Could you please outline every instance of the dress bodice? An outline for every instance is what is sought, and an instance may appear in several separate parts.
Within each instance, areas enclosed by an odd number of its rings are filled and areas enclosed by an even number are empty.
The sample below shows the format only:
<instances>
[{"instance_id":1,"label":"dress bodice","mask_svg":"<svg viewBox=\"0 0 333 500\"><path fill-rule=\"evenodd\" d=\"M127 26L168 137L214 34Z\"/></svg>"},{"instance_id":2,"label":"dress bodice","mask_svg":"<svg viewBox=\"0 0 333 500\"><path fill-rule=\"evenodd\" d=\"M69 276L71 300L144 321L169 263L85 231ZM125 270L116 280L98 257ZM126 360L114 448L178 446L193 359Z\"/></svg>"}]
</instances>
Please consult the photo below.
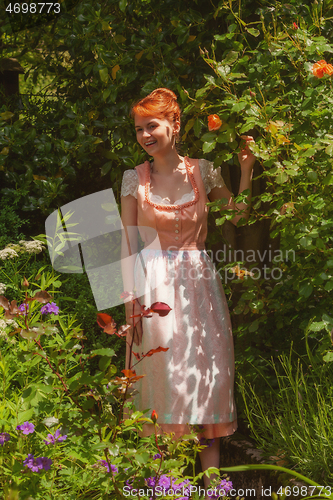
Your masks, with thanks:
<instances>
[{"instance_id":1,"label":"dress bodice","mask_svg":"<svg viewBox=\"0 0 333 500\"><path fill-rule=\"evenodd\" d=\"M157 231L162 249L167 250L192 249L198 248L203 250L207 232L207 224L208 208L206 204L209 201L207 197L205 188L200 173L198 160L189 160L186 156L185 164L194 195L184 203L171 204L162 202L151 195L150 190L150 165L148 161L136 167L139 182L137 191L138 209L138 224L141 235L144 242L150 241L145 233L144 227L151 227ZM186 193L187 197L192 193Z\"/></svg>"}]
</instances>

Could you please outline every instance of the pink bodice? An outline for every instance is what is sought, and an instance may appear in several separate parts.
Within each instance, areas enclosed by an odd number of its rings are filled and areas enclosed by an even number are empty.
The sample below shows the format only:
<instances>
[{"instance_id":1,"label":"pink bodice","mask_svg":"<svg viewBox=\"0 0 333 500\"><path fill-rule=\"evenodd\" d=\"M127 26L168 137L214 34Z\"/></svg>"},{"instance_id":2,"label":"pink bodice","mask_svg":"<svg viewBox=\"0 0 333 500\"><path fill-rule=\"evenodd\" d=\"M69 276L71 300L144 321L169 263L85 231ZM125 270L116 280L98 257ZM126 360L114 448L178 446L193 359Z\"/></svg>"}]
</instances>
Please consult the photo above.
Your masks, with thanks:
<instances>
[{"instance_id":1,"label":"pink bodice","mask_svg":"<svg viewBox=\"0 0 333 500\"><path fill-rule=\"evenodd\" d=\"M195 195L193 200L179 205L174 205L158 204L151 201L150 196L150 165L148 161L136 167L139 183L137 195L138 205L138 217L137 222L143 241L148 244L149 240L144 231L143 227L150 227L156 230L158 234L162 250L167 250L204 249L207 235L207 219L209 210L206 204L209 201L207 197L205 188L200 174L199 163L198 159L190 160L185 156L185 164L188 176Z\"/></svg>"}]
</instances>

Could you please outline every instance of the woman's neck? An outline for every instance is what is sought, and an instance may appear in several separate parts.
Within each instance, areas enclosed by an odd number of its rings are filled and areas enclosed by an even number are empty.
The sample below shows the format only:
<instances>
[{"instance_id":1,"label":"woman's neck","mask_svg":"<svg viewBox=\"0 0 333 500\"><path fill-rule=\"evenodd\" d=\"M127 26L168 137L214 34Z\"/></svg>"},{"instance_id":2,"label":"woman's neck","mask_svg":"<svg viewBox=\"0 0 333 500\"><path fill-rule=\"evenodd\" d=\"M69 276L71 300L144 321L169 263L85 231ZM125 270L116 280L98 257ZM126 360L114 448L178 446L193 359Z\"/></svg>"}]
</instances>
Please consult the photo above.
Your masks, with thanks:
<instances>
[{"instance_id":1,"label":"woman's neck","mask_svg":"<svg viewBox=\"0 0 333 500\"><path fill-rule=\"evenodd\" d=\"M174 171L178 169L183 162L183 157L179 156L176 150L172 149L169 154L164 154L163 156L155 155L153 162L153 173L157 173L161 175L171 175Z\"/></svg>"}]
</instances>

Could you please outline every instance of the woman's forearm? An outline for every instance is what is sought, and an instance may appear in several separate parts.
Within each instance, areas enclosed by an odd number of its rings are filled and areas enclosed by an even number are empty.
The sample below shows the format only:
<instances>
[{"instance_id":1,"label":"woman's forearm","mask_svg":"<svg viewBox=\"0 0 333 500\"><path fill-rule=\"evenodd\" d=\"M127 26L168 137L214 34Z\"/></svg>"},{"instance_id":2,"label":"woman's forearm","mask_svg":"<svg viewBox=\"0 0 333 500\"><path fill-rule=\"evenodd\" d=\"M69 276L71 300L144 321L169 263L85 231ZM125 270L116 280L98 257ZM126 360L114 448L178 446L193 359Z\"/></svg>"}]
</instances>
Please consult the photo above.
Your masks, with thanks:
<instances>
[{"instance_id":1,"label":"woman's forearm","mask_svg":"<svg viewBox=\"0 0 333 500\"><path fill-rule=\"evenodd\" d=\"M235 208L241 213L233 218L231 222L236 225L239 220L243 218L243 219L248 220L250 211L251 200L252 194L252 180L253 170L248 170L246 171L242 171L241 176L239 190L239 194L246 190L250 190L250 191L246 199L246 203L242 202L238 203L235 203Z\"/></svg>"},{"instance_id":2,"label":"woman's forearm","mask_svg":"<svg viewBox=\"0 0 333 500\"><path fill-rule=\"evenodd\" d=\"M121 255L121 263L123 282L123 288L125 292L133 293L135 284L134 279L134 269L137 252L137 229L133 227L124 227L123 230L122 240Z\"/></svg>"}]
</instances>

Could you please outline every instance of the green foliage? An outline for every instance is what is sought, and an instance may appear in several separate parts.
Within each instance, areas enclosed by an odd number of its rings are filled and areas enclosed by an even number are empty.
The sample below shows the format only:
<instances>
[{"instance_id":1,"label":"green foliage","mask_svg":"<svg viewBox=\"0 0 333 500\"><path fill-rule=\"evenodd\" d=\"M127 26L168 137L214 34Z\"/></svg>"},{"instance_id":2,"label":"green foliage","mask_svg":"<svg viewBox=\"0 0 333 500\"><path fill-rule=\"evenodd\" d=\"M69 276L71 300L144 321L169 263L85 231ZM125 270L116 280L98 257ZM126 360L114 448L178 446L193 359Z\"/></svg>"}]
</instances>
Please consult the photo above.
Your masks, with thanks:
<instances>
[{"instance_id":1,"label":"green foliage","mask_svg":"<svg viewBox=\"0 0 333 500\"><path fill-rule=\"evenodd\" d=\"M21 239L25 239L21 229L27 221L21 219L13 208L14 207L4 205L0 205L0 248L5 247L8 243L13 242L17 242Z\"/></svg>"},{"instance_id":2,"label":"green foliage","mask_svg":"<svg viewBox=\"0 0 333 500\"><path fill-rule=\"evenodd\" d=\"M278 384L276 388L269 386L269 395L264 398L257 394L252 385L241 381L241 388L247 416L252 434L264 452L267 461L291 467L310 477L321 484L333 486L332 465L331 461L332 453L332 409L333 399L332 386L330 381L332 376L332 365L323 365L315 360L310 352L310 358L302 360L298 359L297 365L292 358L282 354L275 363L272 359L270 363L274 370Z\"/></svg>"}]
</instances>

